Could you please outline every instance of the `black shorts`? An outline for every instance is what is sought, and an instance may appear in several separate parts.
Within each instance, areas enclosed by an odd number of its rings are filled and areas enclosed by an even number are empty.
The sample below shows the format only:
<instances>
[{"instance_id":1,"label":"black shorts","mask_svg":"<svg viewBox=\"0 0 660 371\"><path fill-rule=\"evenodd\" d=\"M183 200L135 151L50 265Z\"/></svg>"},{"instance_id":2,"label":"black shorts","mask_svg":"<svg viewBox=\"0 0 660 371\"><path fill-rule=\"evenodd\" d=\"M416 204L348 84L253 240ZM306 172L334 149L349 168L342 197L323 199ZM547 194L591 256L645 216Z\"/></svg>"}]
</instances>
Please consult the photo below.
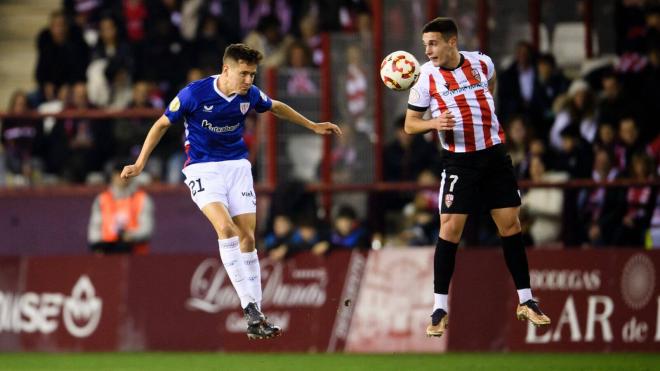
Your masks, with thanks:
<instances>
[{"instance_id":1,"label":"black shorts","mask_svg":"<svg viewBox=\"0 0 660 371\"><path fill-rule=\"evenodd\" d=\"M480 151L464 153L455 153L443 150L442 166L443 168L441 186L439 196L440 210L441 214L469 214L478 212L482 206L489 210L501 208L516 207L521 205L521 199L511 159L503 145L499 144Z\"/></svg>"}]
</instances>

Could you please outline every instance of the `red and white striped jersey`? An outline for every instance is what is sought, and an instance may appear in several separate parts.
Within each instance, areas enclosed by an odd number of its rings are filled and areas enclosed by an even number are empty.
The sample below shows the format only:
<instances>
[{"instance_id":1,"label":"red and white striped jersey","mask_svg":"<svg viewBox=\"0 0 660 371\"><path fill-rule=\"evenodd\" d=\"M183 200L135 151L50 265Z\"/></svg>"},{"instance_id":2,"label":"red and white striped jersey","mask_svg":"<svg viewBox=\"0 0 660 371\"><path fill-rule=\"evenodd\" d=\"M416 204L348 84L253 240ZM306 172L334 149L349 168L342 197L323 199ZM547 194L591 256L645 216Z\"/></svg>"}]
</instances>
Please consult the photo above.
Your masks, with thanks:
<instances>
[{"instance_id":1,"label":"red and white striped jersey","mask_svg":"<svg viewBox=\"0 0 660 371\"><path fill-rule=\"evenodd\" d=\"M429 61L422 66L419 80L410 92L408 104L408 108L418 111L424 111L430 107L432 117L437 117L447 110L451 111L454 117L455 123L454 129L450 131L439 131L439 135L443 148L452 152L472 152L485 149L494 145L505 142L505 135L495 113L494 99L488 87L488 82L495 74L494 65L490 57L479 52L470 52L460 51L461 61L458 67L452 70L436 67Z\"/></svg>"}]
</instances>

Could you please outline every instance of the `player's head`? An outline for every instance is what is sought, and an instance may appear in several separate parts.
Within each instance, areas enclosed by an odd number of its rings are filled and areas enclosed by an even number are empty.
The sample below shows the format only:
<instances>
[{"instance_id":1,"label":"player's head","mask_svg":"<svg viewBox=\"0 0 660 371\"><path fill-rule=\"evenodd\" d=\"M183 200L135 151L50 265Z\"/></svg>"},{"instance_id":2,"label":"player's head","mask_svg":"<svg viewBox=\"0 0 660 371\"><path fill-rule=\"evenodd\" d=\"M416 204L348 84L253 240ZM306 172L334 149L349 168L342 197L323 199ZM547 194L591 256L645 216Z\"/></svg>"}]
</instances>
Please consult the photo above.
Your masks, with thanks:
<instances>
[{"instance_id":1,"label":"player's head","mask_svg":"<svg viewBox=\"0 0 660 371\"><path fill-rule=\"evenodd\" d=\"M257 66L262 58L262 53L249 47L244 44L231 44L226 49L223 57L222 76L229 90L241 95L246 94L253 83L256 75Z\"/></svg>"},{"instance_id":2,"label":"player's head","mask_svg":"<svg viewBox=\"0 0 660 371\"><path fill-rule=\"evenodd\" d=\"M457 52L457 46L458 30L456 24L452 19L443 17L438 17L426 24L422 30L422 37L425 49L425 53L435 67L441 66L445 66L452 55Z\"/></svg>"}]
</instances>

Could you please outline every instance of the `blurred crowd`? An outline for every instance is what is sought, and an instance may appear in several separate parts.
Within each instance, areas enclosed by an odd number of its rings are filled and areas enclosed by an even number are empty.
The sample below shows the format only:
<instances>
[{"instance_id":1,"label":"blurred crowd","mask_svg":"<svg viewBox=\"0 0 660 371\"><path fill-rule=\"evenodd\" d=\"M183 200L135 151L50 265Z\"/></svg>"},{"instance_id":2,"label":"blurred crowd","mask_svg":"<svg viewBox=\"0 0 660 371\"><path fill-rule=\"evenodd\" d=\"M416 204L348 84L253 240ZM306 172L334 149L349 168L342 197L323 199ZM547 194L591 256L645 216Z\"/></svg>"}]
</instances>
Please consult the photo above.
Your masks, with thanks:
<instances>
[{"instance_id":1,"label":"blurred crowd","mask_svg":"<svg viewBox=\"0 0 660 371\"><path fill-rule=\"evenodd\" d=\"M90 109L162 108L187 82L219 72L224 46L241 41L265 53L264 67L317 68L328 56L323 55L320 32L335 31L365 35L371 30L369 1L240 0L64 0L62 9L51 14L48 25L37 37L38 58L36 71L37 91L15 91L8 106L8 113L55 112L68 108ZM660 85L660 6L655 1L617 0L615 15L617 61L596 64L574 76L567 77L550 53L538 53L530 43L521 40L512 52L513 62L498 67L497 113L506 130L508 150L519 179L548 183L577 179L654 181L660 172L660 95L656 87ZM325 224L315 200L296 181L279 185L273 200L283 197L282 206L273 201L263 243L273 258L282 258L306 249L321 255L334 248L377 247L385 245L432 246L438 235L438 173L442 161L435 134L415 136L404 134L402 117L393 122L392 138L384 147L383 168L385 181L414 181L428 188L418 192L395 192L370 195L364 216L352 204L339 204ZM0 184L25 185L44 183L92 183L101 181L117 158L135 157L153 119L88 120L79 118L36 120L22 119L3 120ZM648 186L579 189L537 188L522 190L523 204L521 219L529 246L660 246L660 197L655 186ZM346 102L343 115L352 118L343 139L336 140L332 155L335 182L344 182L359 175L354 170L364 158L352 141L361 132L369 143L372 130L364 118L368 89L359 44L347 48L346 87L339 93ZM146 171L151 180L176 183L181 180L183 127L174 125L155 152ZM498 245L495 228L484 214L470 217L464 236L466 245ZM288 80L287 91L306 94L317 88L303 72ZM247 136L255 122L248 120Z\"/></svg>"}]
</instances>

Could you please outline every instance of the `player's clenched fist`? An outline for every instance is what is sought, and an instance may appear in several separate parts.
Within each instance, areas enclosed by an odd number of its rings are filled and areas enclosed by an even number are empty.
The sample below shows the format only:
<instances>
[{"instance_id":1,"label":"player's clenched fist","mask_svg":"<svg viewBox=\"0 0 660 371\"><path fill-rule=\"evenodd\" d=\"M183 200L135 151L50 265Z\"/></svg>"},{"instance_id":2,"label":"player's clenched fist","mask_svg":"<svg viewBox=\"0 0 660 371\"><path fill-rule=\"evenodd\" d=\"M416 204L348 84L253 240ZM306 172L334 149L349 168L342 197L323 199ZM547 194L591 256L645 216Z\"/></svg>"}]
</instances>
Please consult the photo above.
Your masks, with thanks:
<instances>
[{"instance_id":1,"label":"player's clenched fist","mask_svg":"<svg viewBox=\"0 0 660 371\"><path fill-rule=\"evenodd\" d=\"M451 130L453 129L455 123L453 114L449 111L446 111L432 121L434 129L442 131Z\"/></svg>"},{"instance_id":2,"label":"player's clenched fist","mask_svg":"<svg viewBox=\"0 0 660 371\"><path fill-rule=\"evenodd\" d=\"M322 123L317 123L313 128L314 132L318 134L333 134L342 135L342 132L340 128L336 125L329 122L324 122Z\"/></svg>"},{"instance_id":3,"label":"player's clenched fist","mask_svg":"<svg viewBox=\"0 0 660 371\"><path fill-rule=\"evenodd\" d=\"M128 165L124 167L120 176L122 179L126 179L137 176L141 173L141 170L135 165Z\"/></svg>"}]
</instances>

